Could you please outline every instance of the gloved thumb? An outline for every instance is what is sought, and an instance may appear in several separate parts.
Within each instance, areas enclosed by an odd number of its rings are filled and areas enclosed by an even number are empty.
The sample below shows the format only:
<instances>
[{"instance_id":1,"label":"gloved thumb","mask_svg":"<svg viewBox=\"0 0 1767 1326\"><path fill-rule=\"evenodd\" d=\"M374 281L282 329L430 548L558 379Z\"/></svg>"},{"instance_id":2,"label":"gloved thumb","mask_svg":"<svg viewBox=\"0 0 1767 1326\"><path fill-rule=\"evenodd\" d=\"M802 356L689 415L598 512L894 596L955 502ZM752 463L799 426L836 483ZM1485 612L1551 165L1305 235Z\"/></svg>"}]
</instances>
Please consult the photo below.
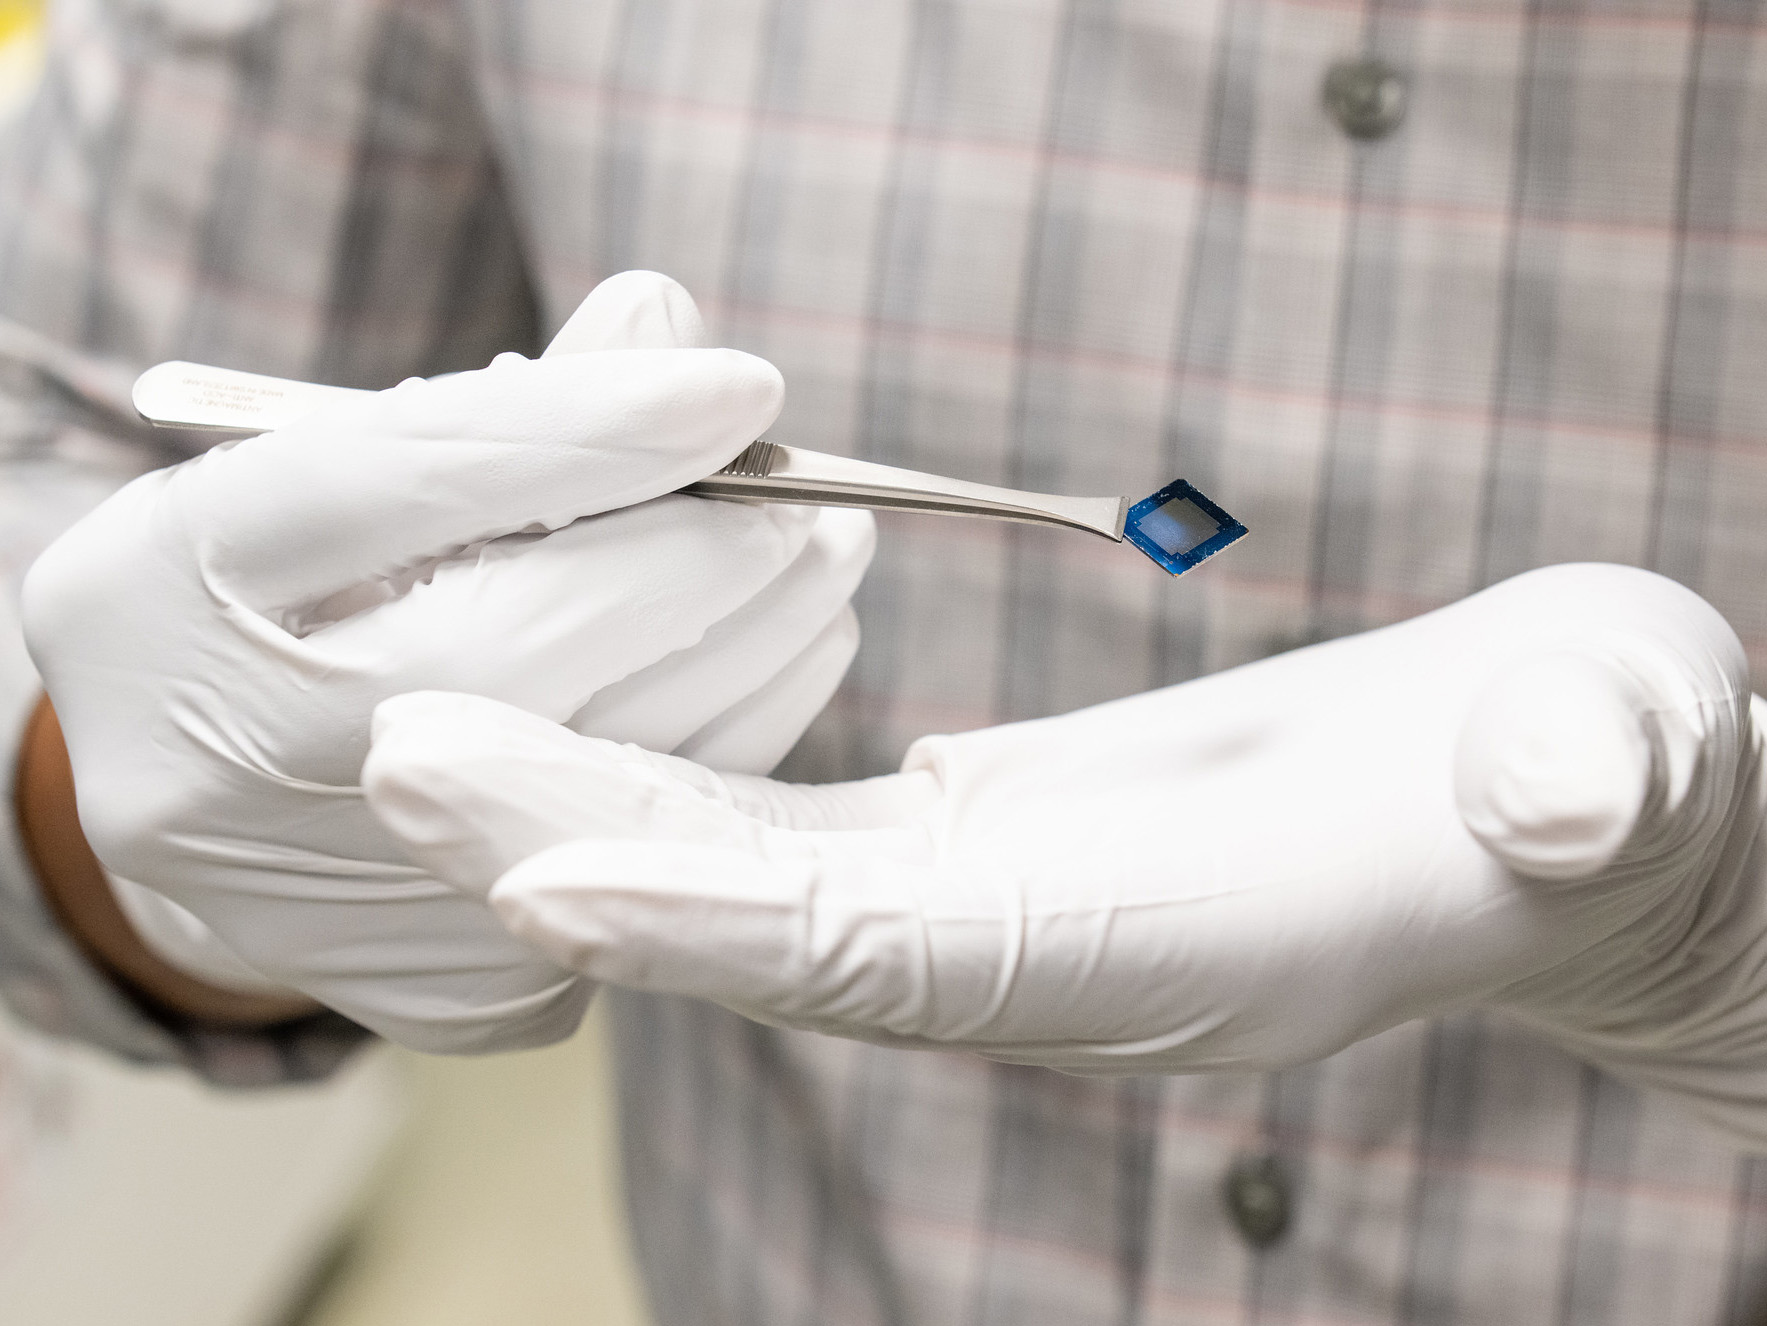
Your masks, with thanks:
<instances>
[{"instance_id":1,"label":"gloved thumb","mask_svg":"<svg viewBox=\"0 0 1767 1326\"><path fill-rule=\"evenodd\" d=\"M510 705L475 695L420 691L383 701L373 715L371 750L361 772L366 801L416 864L455 888L483 898L500 876L525 859L560 843L579 840L696 843L765 856L766 839L784 830L832 831L895 830L935 801L938 787L931 773L915 773L826 786L797 786L752 776L718 774L691 761L589 737Z\"/></svg>"},{"instance_id":2,"label":"gloved thumb","mask_svg":"<svg viewBox=\"0 0 1767 1326\"><path fill-rule=\"evenodd\" d=\"M561 725L508 705L473 695L419 691L382 701L372 717L372 747L362 769L362 786L367 803L418 866L454 887L482 898L501 874L523 859L559 843L586 836L603 836L614 826L606 817L604 758L585 758L582 747L593 744L617 753L623 748L581 737Z\"/></svg>"},{"instance_id":3,"label":"gloved thumb","mask_svg":"<svg viewBox=\"0 0 1767 1326\"><path fill-rule=\"evenodd\" d=\"M1748 663L1741 643L1724 618L1685 586L1635 568L1592 564L1545 568L1515 578L1467 601L1478 635L1462 643L1494 664L1463 713L1454 759L1454 791L1462 822L1476 840L1500 862L1522 876L1545 880L1585 879L1613 866L1662 859L1711 839L1727 821L1742 763L1751 747Z\"/></svg>"},{"instance_id":4,"label":"gloved thumb","mask_svg":"<svg viewBox=\"0 0 1767 1326\"><path fill-rule=\"evenodd\" d=\"M1492 855L1520 875L1547 880L1588 878L1608 866L1635 831L1649 798L1655 764L1647 708L1635 682L1609 662L1571 652L1555 652L1512 666L1490 682L1468 712L1457 745L1454 774L1457 805L1466 828Z\"/></svg>"},{"instance_id":5,"label":"gloved thumb","mask_svg":"<svg viewBox=\"0 0 1767 1326\"><path fill-rule=\"evenodd\" d=\"M936 782L928 772L812 788L719 775L687 761L577 734L522 711L470 696L420 692L384 702L376 712L373 749L362 773L367 801L412 857L435 875L485 899L510 932L562 964L599 980L713 999L752 1017L799 1026L849 1019L910 1035L927 1025L931 1008L927 910L940 895L960 916L973 917L985 901L940 883L931 872L932 837L915 813L936 803ZM947 979L964 988L961 1007L986 1006L988 961L961 961Z\"/></svg>"}]
</instances>

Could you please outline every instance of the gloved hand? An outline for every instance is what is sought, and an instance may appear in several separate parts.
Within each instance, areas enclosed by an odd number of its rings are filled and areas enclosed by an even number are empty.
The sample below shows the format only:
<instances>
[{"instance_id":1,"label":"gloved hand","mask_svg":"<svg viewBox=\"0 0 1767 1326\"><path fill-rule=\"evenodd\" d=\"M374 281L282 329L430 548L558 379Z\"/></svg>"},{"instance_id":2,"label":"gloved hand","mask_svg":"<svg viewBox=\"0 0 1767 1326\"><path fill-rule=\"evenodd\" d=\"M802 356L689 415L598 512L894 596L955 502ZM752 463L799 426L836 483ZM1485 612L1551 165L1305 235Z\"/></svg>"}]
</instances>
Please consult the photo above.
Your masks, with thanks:
<instances>
[{"instance_id":1,"label":"gloved hand","mask_svg":"<svg viewBox=\"0 0 1767 1326\"><path fill-rule=\"evenodd\" d=\"M1502 1008L1590 1060L1688 1095L1737 1133L1767 1140L1767 910L1764 905L1762 749L1740 645L1719 615L1686 589L1639 570L1584 564L1534 572L1417 619L1071 715L917 742L897 776L808 788L715 774L685 761L583 737L488 702L444 694L399 697L380 706L364 778L370 802L418 860L488 898L512 931L572 968L621 985L707 997L760 1021L897 1044L967 1048L1003 1060L1103 1073L1267 1068L1321 1056L1404 1020L1478 1006Z\"/></svg>"},{"instance_id":2,"label":"gloved hand","mask_svg":"<svg viewBox=\"0 0 1767 1326\"><path fill-rule=\"evenodd\" d=\"M756 507L665 494L718 468L771 424L782 400L777 370L737 351L688 348L704 333L686 292L654 273L630 273L599 286L540 361L507 354L482 371L404 384L136 480L65 534L32 568L23 593L27 639L66 734L85 833L105 866L193 914L221 949L214 974L228 985L227 951L266 978L309 994L388 1037L425 1050L476 1051L540 1043L570 1033L590 987L510 937L483 906L415 870L366 807L357 782L373 707L386 696L436 686L493 696L556 721L757 771L776 763L836 686L857 640L848 600L871 553L872 527L863 513ZM144 889L125 899L138 920ZM189 969L200 944L179 950Z\"/></svg>"}]
</instances>

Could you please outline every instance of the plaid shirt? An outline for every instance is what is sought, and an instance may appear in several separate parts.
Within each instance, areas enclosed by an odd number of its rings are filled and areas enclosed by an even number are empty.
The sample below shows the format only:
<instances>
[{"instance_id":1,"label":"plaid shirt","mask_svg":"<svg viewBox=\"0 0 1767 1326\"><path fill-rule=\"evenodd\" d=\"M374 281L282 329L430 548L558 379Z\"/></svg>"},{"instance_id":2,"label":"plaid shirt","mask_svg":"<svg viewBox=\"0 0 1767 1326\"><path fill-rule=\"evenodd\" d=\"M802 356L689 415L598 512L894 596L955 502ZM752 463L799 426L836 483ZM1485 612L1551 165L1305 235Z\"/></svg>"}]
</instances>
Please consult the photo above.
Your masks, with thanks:
<instances>
[{"instance_id":1,"label":"plaid shirt","mask_svg":"<svg viewBox=\"0 0 1767 1326\"><path fill-rule=\"evenodd\" d=\"M1767 21L1754 0L234 0L68 0L44 92L0 163L1 532L16 560L121 472L164 459L123 423L102 382L172 355L366 386L480 361L557 323L599 277L635 265L669 271L695 292L720 338L778 362L791 394L775 438L1017 487L1139 494L1183 473L1247 521L1253 538L1177 584L1122 550L1034 528L884 516L881 554L859 600L866 641L847 687L792 760L797 777L853 776L891 767L911 737L1072 708L1418 613L1530 566L1585 557L1653 566L1705 594L1767 663ZM1279 1074L1103 1081L780 1033L696 1003L616 994L631 1210L659 1318L670 1326L704 1323L1746 1323L1767 1319L1767 1171L1676 1112L1489 1018L1400 1027L1319 1064ZM1351 139L1321 106L1332 62L1376 56L1405 81L1404 122L1381 139ZM1227 1174L1245 1156L1270 1159L1293 1203L1287 1233L1261 1248L1240 1234L1222 1199ZM42 926L22 883L4 893L10 934ZM77 971L27 972L79 1005ZM3 961L25 972L36 949L14 942Z\"/></svg>"}]
</instances>

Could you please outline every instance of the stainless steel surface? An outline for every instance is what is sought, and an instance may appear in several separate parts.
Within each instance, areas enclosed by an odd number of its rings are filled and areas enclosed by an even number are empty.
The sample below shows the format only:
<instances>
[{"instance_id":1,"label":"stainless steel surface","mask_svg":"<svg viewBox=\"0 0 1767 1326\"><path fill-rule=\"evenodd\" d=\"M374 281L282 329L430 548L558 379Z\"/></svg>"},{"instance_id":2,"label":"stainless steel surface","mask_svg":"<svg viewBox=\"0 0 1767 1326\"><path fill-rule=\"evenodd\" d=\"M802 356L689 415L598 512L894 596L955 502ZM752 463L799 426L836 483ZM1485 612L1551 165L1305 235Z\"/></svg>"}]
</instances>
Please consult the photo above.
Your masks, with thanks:
<instances>
[{"instance_id":1,"label":"stainless steel surface","mask_svg":"<svg viewBox=\"0 0 1767 1326\"><path fill-rule=\"evenodd\" d=\"M155 426L247 435L273 430L331 403L373 394L358 390L302 382L180 361L167 361L143 372L132 388L132 402L141 417Z\"/></svg>"},{"instance_id":2,"label":"stainless steel surface","mask_svg":"<svg viewBox=\"0 0 1767 1326\"><path fill-rule=\"evenodd\" d=\"M1026 492L978 484L760 441L751 445L724 469L681 490L690 494L744 500L906 510L1037 523L1077 529L1121 541L1129 502L1123 497L1085 498Z\"/></svg>"},{"instance_id":3,"label":"stainless steel surface","mask_svg":"<svg viewBox=\"0 0 1767 1326\"><path fill-rule=\"evenodd\" d=\"M979 484L776 444L763 439L752 444L719 472L680 490L693 495L757 502L861 507L988 518L1071 528L1121 542L1129 500L1120 496L1087 498L1027 492ZM273 430L336 401L357 398L368 393L171 360L148 370L134 383L133 402L140 415L153 425L248 435Z\"/></svg>"}]
</instances>

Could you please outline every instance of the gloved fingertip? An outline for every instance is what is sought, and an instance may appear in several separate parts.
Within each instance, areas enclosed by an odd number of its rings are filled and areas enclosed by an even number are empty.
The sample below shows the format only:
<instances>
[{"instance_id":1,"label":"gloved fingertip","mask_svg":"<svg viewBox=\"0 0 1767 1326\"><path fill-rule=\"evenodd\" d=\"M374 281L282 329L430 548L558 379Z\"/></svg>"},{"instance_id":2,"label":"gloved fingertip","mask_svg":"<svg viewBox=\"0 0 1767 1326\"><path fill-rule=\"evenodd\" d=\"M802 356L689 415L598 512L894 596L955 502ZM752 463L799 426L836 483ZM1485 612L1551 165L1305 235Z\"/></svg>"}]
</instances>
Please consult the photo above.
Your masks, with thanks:
<instances>
[{"instance_id":1,"label":"gloved fingertip","mask_svg":"<svg viewBox=\"0 0 1767 1326\"><path fill-rule=\"evenodd\" d=\"M754 412L752 417L758 422L750 430L757 439L777 418L783 406L785 395L785 385L781 371L768 360L735 349L721 349L707 352L721 358L728 379L726 390L743 409Z\"/></svg>"},{"instance_id":2,"label":"gloved fingertip","mask_svg":"<svg viewBox=\"0 0 1767 1326\"><path fill-rule=\"evenodd\" d=\"M429 690L390 697L376 706L371 719L371 747L361 769L360 784L369 808L413 860L450 885L481 897L507 862L492 855L476 822L485 783L497 783L498 768L482 760L486 730L499 732L533 717L517 709L482 697Z\"/></svg>"},{"instance_id":3,"label":"gloved fingertip","mask_svg":"<svg viewBox=\"0 0 1767 1326\"><path fill-rule=\"evenodd\" d=\"M406 758L456 759L490 750L501 753L566 744L590 749L594 743L567 733L560 725L519 707L480 695L433 690L403 693L381 701L371 714L371 762L379 754L380 763Z\"/></svg>"},{"instance_id":4,"label":"gloved fingertip","mask_svg":"<svg viewBox=\"0 0 1767 1326\"><path fill-rule=\"evenodd\" d=\"M509 932L565 968L586 974L596 970L598 957L619 941L615 928L596 904L596 868L591 856L595 843L561 842L517 863L494 882L487 895L488 905Z\"/></svg>"},{"instance_id":5,"label":"gloved fingertip","mask_svg":"<svg viewBox=\"0 0 1767 1326\"><path fill-rule=\"evenodd\" d=\"M487 758L475 733L451 721L468 708L451 702L475 697L427 693L385 702L375 711L376 737L360 774L364 798L373 813L410 860L441 881L470 896L482 898L511 860L496 812L508 775L496 752Z\"/></svg>"},{"instance_id":6,"label":"gloved fingertip","mask_svg":"<svg viewBox=\"0 0 1767 1326\"><path fill-rule=\"evenodd\" d=\"M784 540L790 556L794 556L811 538L819 523L818 519L819 507L771 503L760 508L774 528Z\"/></svg>"},{"instance_id":7,"label":"gloved fingertip","mask_svg":"<svg viewBox=\"0 0 1767 1326\"><path fill-rule=\"evenodd\" d=\"M631 270L606 278L589 293L548 345L542 357L613 349L672 348L699 348L710 344L704 321L692 297L679 283L655 271Z\"/></svg>"},{"instance_id":8,"label":"gloved fingertip","mask_svg":"<svg viewBox=\"0 0 1767 1326\"><path fill-rule=\"evenodd\" d=\"M1464 719L1456 751L1454 774L1455 795L1462 822L1487 851L1520 875L1546 880L1589 878L1610 864L1636 828L1647 804L1656 760L1640 704L1624 673L1597 660L1572 653L1551 654L1509 669L1488 685Z\"/></svg>"},{"instance_id":9,"label":"gloved fingertip","mask_svg":"<svg viewBox=\"0 0 1767 1326\"><path fill-rule=\"evenodd\" d=\"M511 934L567 969L632 988L715 996L731 972L749 967L772 977L786 967L795 928L778 922L802 905L801 883L795 872L780 872L748 852L702 844L576 840L557 843L518 862L494 882L486 901Z\"/></svg>"},{"instance_id":10,"label":"gloved fingertip","mask_svg":"<svg viewBox=\"0 0 1767 1326\"><path fill-rule=\"evenodd\" d=\"M745 774L768 774L786 755L834 693L857 651L860 627L850 605L844 605L818 635L766 685L733 706L686 739L677 750L682 757L721 771Z\"/></svg>"},{"instance_id":11,"label":"gloved fingertip","mask_svg":"<svg viewBox=\"0 0 1767 1326\"><path fill-rule=\"evenodd\" d=\"M782 411L786 388L780 369L765 359L730 347L670 353L666 358L674 379L667 389L671 412L692 424L692 430L681 435L702 441L715 437L726 461L766 434ZM648 365L661 387L663 360L651 359ZM639 351L636 355L651 356L655 352Z\"/></svg>"},{"instance_id":12,"label":"gloved fingertip","mask_svg":"<svg viewBox=\"0 0 1767 1326\"><path fill-rule=\"evenodd\" d=\"M875 553L877 538L876 521L871 511L860 508L818 507L817 537L830 547L840 562L854 561L861 566L868 565Z\"/></svg>"},{"instance_id":13,"label":"gloved fingertip","mask_svg":"<svg viewBox=\"0 0 1767 1326\"><path fill-rule=\"evenodd\" d=\"M416 691L393 696L383 700L374 708L370 718L371 744L381 745L442 727L455 719L462 710L464 701L467 705L479 698L446 691Z\"/></svg>"}]
</instances>

